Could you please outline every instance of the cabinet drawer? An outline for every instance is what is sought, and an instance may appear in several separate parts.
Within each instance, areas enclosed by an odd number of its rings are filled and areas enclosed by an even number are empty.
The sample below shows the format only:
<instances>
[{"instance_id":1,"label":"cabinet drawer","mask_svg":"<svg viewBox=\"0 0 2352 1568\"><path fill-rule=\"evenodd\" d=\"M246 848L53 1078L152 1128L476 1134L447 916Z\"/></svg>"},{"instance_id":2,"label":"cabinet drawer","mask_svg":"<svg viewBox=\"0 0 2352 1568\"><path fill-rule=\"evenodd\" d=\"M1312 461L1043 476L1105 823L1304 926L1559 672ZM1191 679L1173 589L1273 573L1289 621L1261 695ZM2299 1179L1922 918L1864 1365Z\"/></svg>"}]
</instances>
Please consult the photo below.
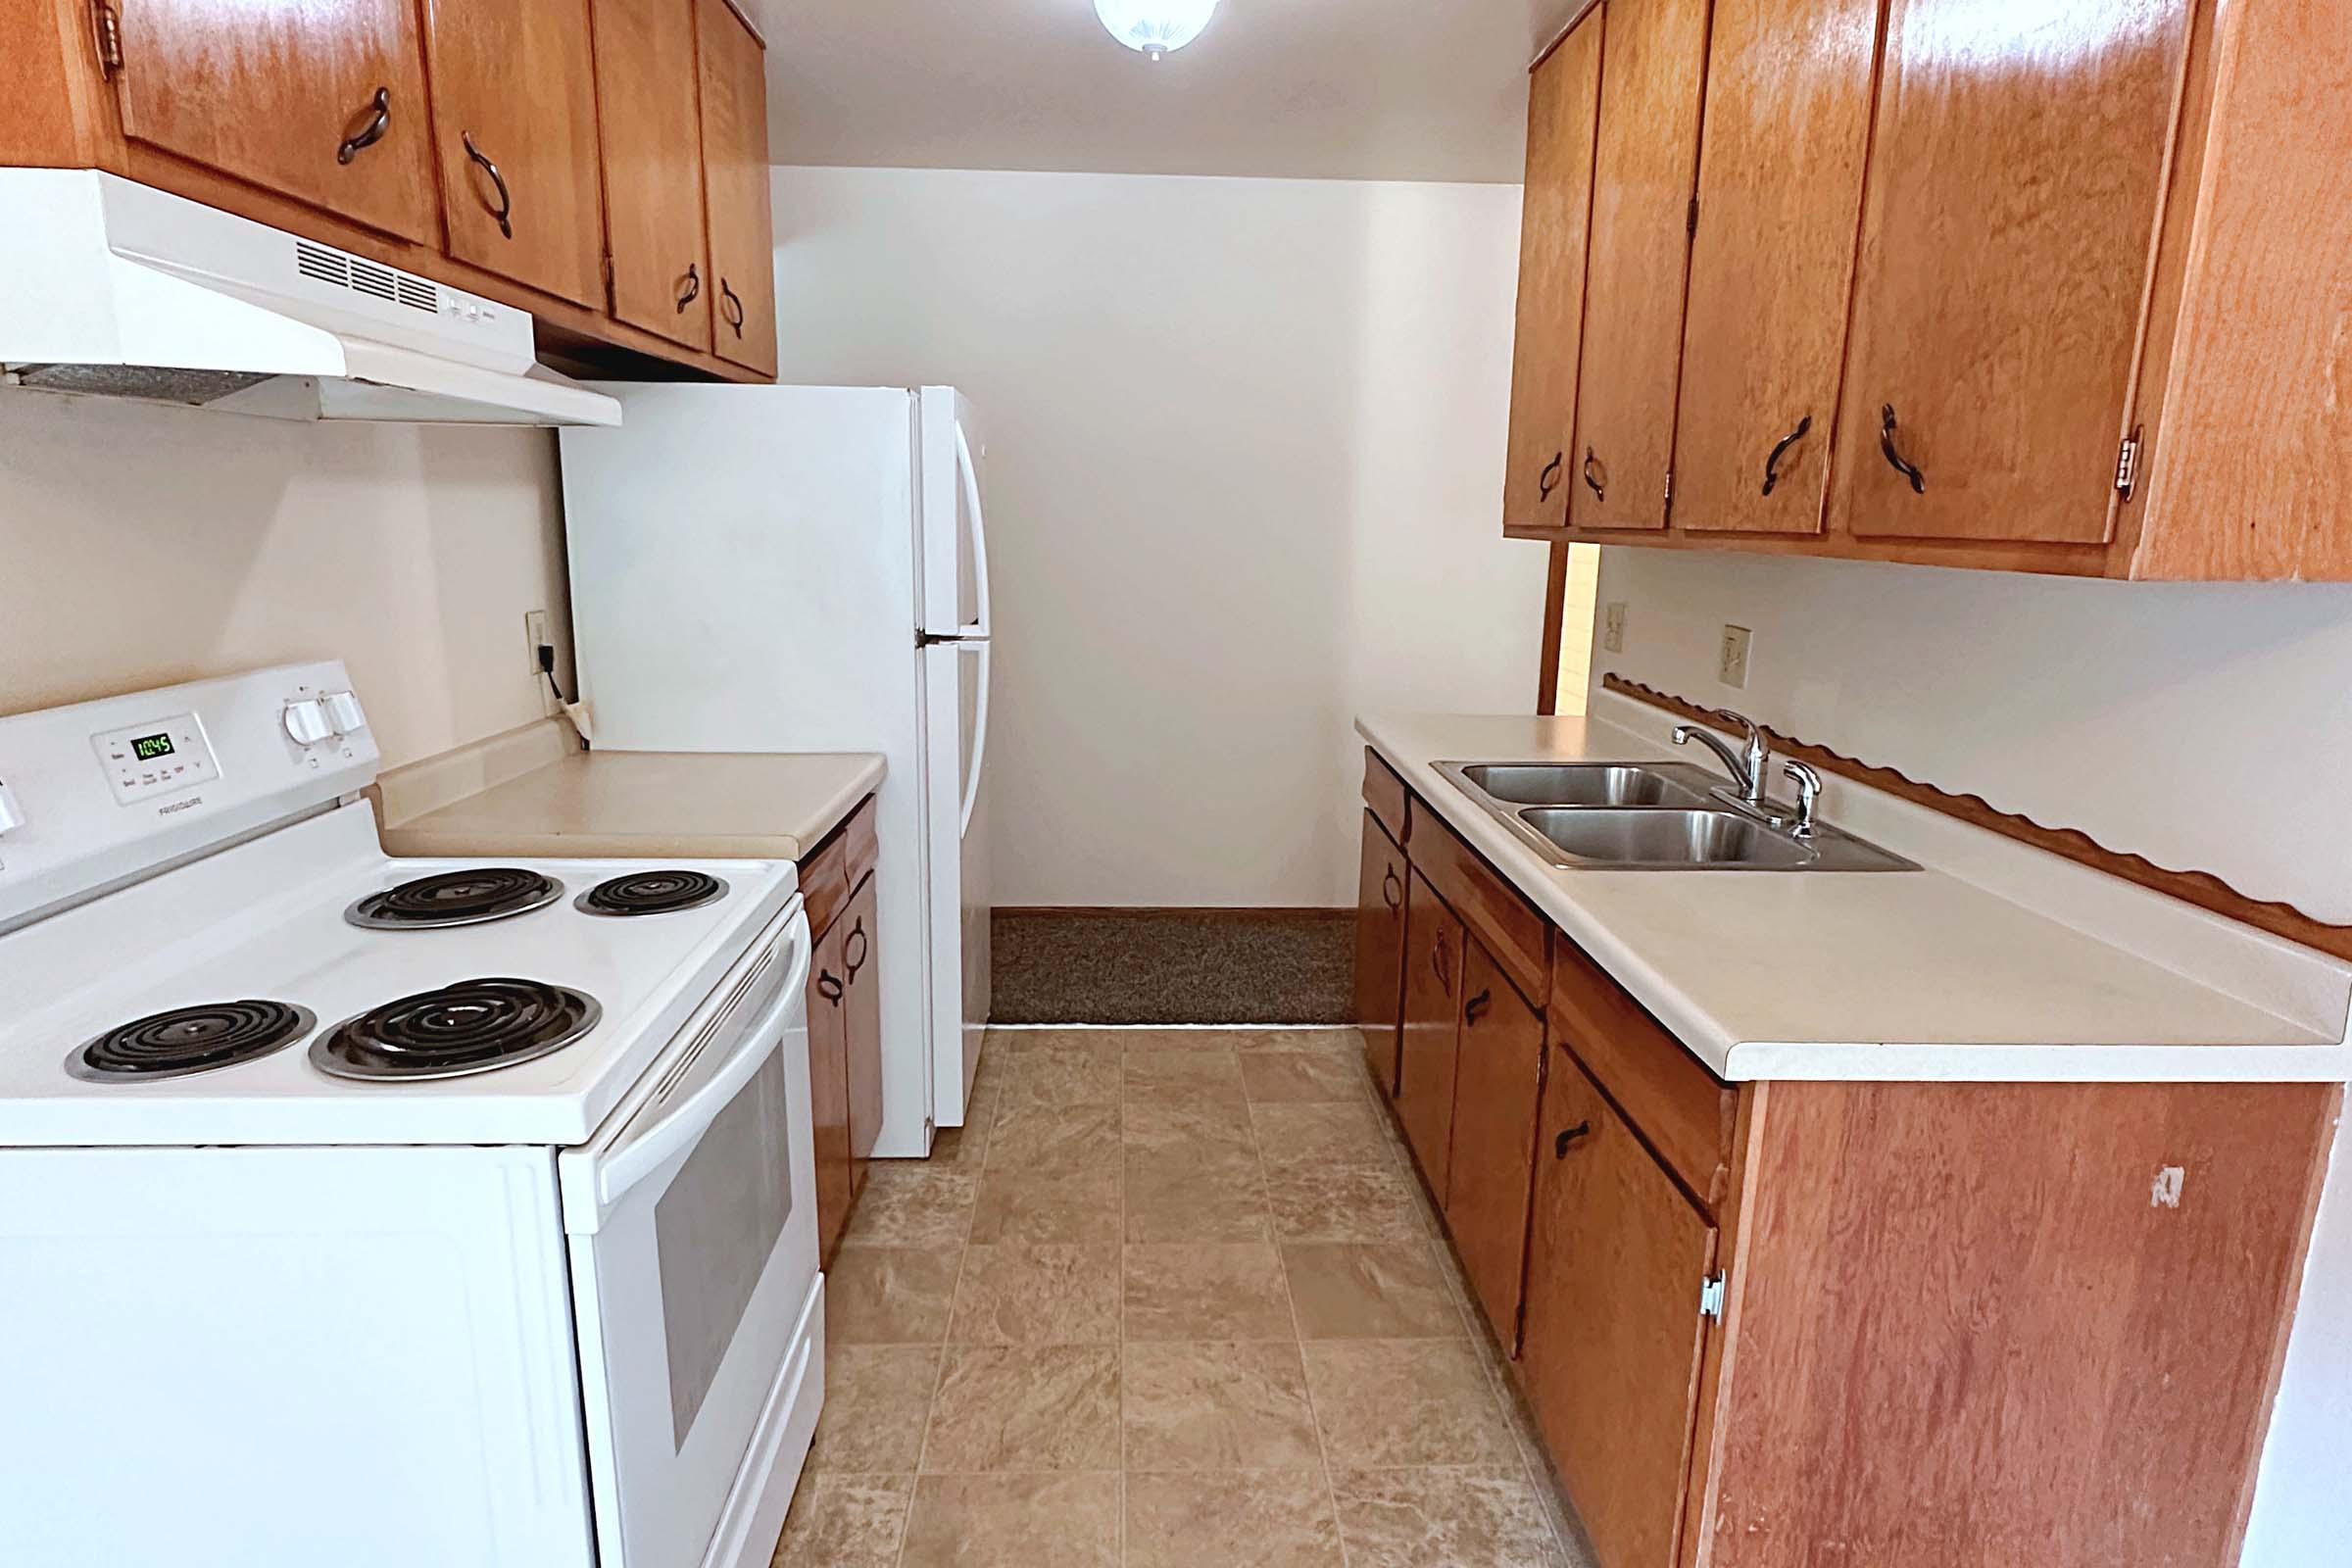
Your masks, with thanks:
<instances>
[{"instance_id":1,"label":"cabinet drawer","mask_svg":"<svg viewBox=\"0 0 2352 1568\"><path fill-rule=\"evenodd\" d=\"M1407 844L1410 861L1487 946L1503 971L1526 997L1540 1004L1547 994L1549 921L1416 797L1409 804Z\"/></svg>"},{"instance_id":2,"label":"cabinet drawer","mask_svg":"<svg viewBox=\"0 0 2352 1568\"><path fill-rule=\"evenodd\" d=\"M1710 1206L1721 1202L1728 1183L1736 1090L1715 1077L1619 985L1570 942L1563 938L1553 942L1549 1016L1550 1038L1569 1049L1621 1108L1642 1138L1694 1195Z\"/></svg>"},{"instance_id":3,"label":"cabinet drawer","mask_svg":"<svg viewBox=\"0 0 2352 1568\"><path fill-rule=\"evenodd\" d=\"M1363 794L1367 807L1396 842L1403 846L1407 841L1407 792L1400 778L1371 749L1366 748Z\"/></svg>"},{"instance_id":4,"label":"cabinet drawer","mask_svg":"<svg viewBox=\"0 0 2352 1568\"><path fill-rule=\"evenodd\" d=\"M813 854L805 857L800 865L800 886L806 902L806 911L812 936L821 939L846 907L853 890L848 877L848 853L845 835L838 831L826 839Z\"/></svg>"}]
</instances>

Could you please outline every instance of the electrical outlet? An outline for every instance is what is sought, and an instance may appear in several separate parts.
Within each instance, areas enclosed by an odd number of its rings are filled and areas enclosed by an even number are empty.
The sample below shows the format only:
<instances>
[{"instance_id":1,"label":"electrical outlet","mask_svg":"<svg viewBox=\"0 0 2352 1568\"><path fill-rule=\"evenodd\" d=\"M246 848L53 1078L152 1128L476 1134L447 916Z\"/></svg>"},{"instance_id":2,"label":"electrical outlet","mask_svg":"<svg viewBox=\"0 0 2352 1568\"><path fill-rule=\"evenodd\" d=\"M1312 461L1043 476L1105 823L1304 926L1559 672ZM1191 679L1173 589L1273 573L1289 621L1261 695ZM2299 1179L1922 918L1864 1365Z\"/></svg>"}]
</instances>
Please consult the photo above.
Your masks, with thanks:
<instances>
[{"instance_id":1,"label":"electrical outlet","mask_svg":"<svg viewBox=\"0 0 2352 1568\"><path fill-rule=\"evenodd\" d=\"M525 613L526 651L529 673L535 682L542 676L539 649L554 646L549 631L550 622L548 611L536 610Z\"/></svg>"},{"instance_id":2,"label":"electrical outlet","mask_svg":"<svg viewBox=\"0 0 2352 1568\"><path fill-rule=\"evenodd\" d=\"M1607 603L1604 612L1602 646L1605 652L1619 654L1624 653L1628 605L1624 601Z\"/></svg>"},{"instance_id":3,"label":"electrical outlet","mask_svg":"<svg viewBox=\"0 0 2352 1568\"><path fill-rule=\"evenodd\" d=\"M1724 626L1719 655L1719 679L1725 684L1734 688L1745 688L1750 653L1751 631L1747 628L1728 624Z\"/></svg>"}]
</instances>

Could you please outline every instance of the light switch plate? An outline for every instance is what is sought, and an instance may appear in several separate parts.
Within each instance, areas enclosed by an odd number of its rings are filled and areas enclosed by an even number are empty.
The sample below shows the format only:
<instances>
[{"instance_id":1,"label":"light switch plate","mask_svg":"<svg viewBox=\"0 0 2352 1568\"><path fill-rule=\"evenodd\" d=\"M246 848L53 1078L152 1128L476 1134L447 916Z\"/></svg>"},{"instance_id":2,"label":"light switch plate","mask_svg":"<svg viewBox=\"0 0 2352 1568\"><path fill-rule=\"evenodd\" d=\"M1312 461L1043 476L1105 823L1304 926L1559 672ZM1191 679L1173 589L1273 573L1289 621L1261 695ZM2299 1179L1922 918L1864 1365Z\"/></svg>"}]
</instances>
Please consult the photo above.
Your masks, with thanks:
<instances>
[{"instance_id":1,"label":"light switch plate","mask_svg":"<svg viewBox=\"0 0 2352 1568\"><path fill-rule=\"evenodd\" d=\"M1604 612L1602 645L1604 652L1621 654L1624 650L1628 605L1624 601L1607 603Z\"/></svg>"},{"instance_id":2,"label":"light switch plate","mask_svg":"<svg viewBox=\"0 0 2352 1568\"><path fill-rule=\"evenodd\" d=\"M1719 678L1723 683L1736 689L1744 688L1747 677L1752 632L1747 628L1727 624L1724 628L1719 654Z\"/></svg>"}]
</instances>

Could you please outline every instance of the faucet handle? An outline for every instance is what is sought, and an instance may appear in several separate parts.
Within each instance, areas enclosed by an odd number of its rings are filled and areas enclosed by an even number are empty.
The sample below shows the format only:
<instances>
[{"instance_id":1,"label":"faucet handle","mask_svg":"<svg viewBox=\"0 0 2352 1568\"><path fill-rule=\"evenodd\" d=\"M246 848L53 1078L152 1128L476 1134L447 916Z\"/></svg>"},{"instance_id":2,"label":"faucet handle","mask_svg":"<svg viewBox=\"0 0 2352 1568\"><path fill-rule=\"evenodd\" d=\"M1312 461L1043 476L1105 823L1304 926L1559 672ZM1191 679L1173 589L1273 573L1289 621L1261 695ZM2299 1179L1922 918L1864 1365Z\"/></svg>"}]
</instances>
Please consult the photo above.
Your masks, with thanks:
<instances>
[{"instance_id":1,"label":"faucet handle","mask_svg":"<svg viewBox=\"0 0 2352 1568\"><path fill-rule=\"evenodd\" d=\"M1824 785L1821 774L1806 762L1790 759L1784 761L1782 773L1795 786L1797 815L1791 831L1798 839L1814 836L1818 802Z\"/></svg>"}]
</instances>

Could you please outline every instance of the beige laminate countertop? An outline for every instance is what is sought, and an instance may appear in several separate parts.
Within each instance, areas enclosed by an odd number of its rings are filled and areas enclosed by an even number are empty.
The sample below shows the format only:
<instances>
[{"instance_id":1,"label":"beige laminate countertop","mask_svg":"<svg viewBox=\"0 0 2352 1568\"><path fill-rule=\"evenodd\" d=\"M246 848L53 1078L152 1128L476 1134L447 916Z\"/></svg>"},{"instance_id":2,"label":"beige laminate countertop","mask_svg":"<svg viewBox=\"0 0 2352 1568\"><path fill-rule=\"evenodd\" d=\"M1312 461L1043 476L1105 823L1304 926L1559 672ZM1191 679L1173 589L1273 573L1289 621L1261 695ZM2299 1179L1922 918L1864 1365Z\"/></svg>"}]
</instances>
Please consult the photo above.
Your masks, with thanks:
<instances>
[{"instance_id":1,"label":"beige laminate countertop","mask_svg":"<svg viewBox=\"0 0 2352 1568\"><path fill-rule=\"evenodd\" d=\"M799 860L880 785L886 768L880 754L705 754L574 751L448 800L447 763L418 763L408 781L388 773L381 784L379 830L387 854L425 857L540 855L588 858L769 858ZM440 788L416 788L416 774L441 766Z\"/></svg>"},{"instance_id":2,"label":"beige laminate countertop","mask_svg":"<svg viewBox=\"0 0 2352 1568\"><path fill-rule=\"evenodd\" d=\"M2002 1081L2339 1081L2352 1061L2341 1032L2321 1032L1934 867L1903 874L1618 871L1553 868L1435 768L1440 761L1517 760L1646 761L1673 757L1673 750L1598 720L1382 715L1359 718L1357 730L1414 791L1722 1078Z\"/></svg>"}]
</instances>

